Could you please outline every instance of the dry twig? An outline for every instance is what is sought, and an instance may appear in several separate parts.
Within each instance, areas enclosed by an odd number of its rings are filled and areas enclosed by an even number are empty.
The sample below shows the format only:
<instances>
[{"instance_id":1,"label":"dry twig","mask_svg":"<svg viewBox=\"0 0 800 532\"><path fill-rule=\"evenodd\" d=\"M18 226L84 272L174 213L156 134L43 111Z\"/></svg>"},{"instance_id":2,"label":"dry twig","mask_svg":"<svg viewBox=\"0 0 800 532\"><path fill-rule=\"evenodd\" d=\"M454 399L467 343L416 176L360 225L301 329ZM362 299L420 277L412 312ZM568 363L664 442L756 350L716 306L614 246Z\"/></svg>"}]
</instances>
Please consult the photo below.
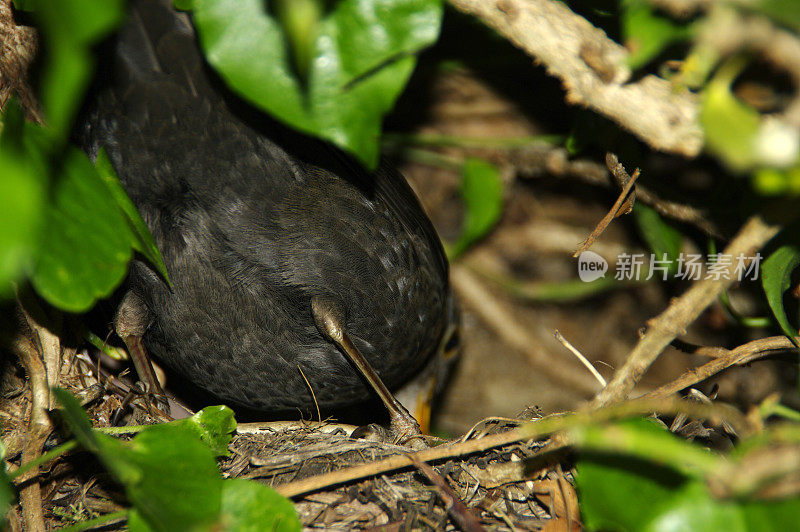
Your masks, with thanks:
<instances>
[{"instance_id":1,"label":"dry twig","mask_svg":"<svg viewBox=\"0 0 800 532\"><path fill-rule=\"evenodd\" d=\"M431 448L408 455L400 455L276 486L277 491L286 497L294 497L332 486L413 466L413 459L426 462L466 455L526 440L534 440L571 427L654 413L669 415L684 413L691 417L718 421L725 420L740 434L747 435L754 431L749 420L739 412L724 405L709 405L691 402L672 397L631 400L597 410L589 409L561 416L552 416L524 424L520 427L503 433L489 435L483 438ZM540 456L570 443L568 438L560 438L558 447L548 447L534 456Z\"/></svg>"},{"instance_id":2,"label":"dry twig","mask_svg":"<svg viewBox=\"0 0 800 532\"><path fill-rule=\"evenodd\" d=\"M648 393L643 397L663 397L694 385L734 365L742 365L778 352L797 349L791 340L784 336L776 336L760 339L741 345L730 351L719 348L713 348L716 356L713 360L699 367L688 370L678 378ZM719 350L725 351L725 355L719 356Z\"/></svg>"},{"instance_id":3,"label":"dry twig","mask_svg":"<svg viewBox=\"0 0 800 532\"><path fill-rule=\"evenodd\" d=\"M21 458L23 464L30 462L39 456L51 427L49 419L46 413L49 401L49 389L44 365L40 356L29 339L23 335L19 335L15 343L15 350L27 372L31 394L31 411L27 439ZM45 532L45 527L42 506L41 490L38 478L40 468L36 467L21 475L18 481L20 487L21 503L26 531L33 532Z\"/></svg>"},{"instance_id":4,"label":"dry twig","mask_svg":"<svg viewBox=\"0 0 800 532\"><path fill-rule=\"evenodd\" d=\"M421 461L413 455L407 455L417 469L433 484L437 487L439 496L445 504L446 509L461 530L468 532L481 532L485 530L478 520L466 506L460 498L448 484L445 479L426 463Z\"/></svg>"},{"instance_id":5,"label":"dry twig","mask_svg":"<svg viewBox=\"0 0 800 532\"><path fill-rule=\"evenodd\" d=\"M686 328L726 289L735 281L735 265L732 261L718 279L709 278L696 282L686 293L674 300L663 313L647 322L648 330L629 355L624 365L618 369L610 383L593 399L592 405L599 406L624 399L632 390L644 373L675 337L685 333ZM778 233L779 227L767 225L760 217L755 216L749 219L722 254L733 257L748 255L759 249Z\"/></svg>"},{"instance_id":6,"label":"dry twig","mask_svg":"<svg viewBox=\"0 0 800 532\"><path fill-rule=\"evenodd\" d=\"M42 119L38 106L35 95L28 82L28 71L37 53L38 43L36 31L30 27L16 25L13 16L11 0L0 0L0 110L12 94L16 93L23 108L26 112L29 119L41 123Z\"/></svg>"},{"instance_id":7,"label":"dry twig","mask_svg":"<svg viewBox=\"0 0 800 532\"><path fill-rule=\"evenodd\" d=\"M607 382L586 357L576 348L557 330L555 330L554 334L557 340L579 360L590 372L600 384L602 386L606 386Z\"/></svg>"},{"instance_id":8,"label":"dry twig","mask_svg":"<svg viewBox=\"0 0 800 532\"><path fill-rule=\"evenodd\" d=\"M609 173L606 167L592 160L586 159L571 159L566 148L546 146L547 147L536 146L512 151L507 155L508 162L517 172L530 177L545 173L549 177L572 178L593 185L608 187L614 185L609 178ZM704 212L695 207L665 199L641 183L636 184L636 199L641 202L650 206L661 215L696 227L705 233L716 238L721 238L721 233L714 223L708 220ZM623 188L625 183L617 179L616 183L618 187Z\"/></svg>"},{"instance_id":9,"label":"dry twig","mask_svg":"<svg viewBox=\"0 0 800 532\"><path fill-rule=\"evenodd\" d=\"M629 177L623 166L618 162L615 156L608 154L606 159L609 169L615 177L624 181L623 187L615 203L609 211L597 225L591 233L581 244L572 256L577 258L581 253L589 248L594 242L606 229L614 219L631 211L633 207L634 197L635 192L633 188L640 174L638 167Z\"/></svg>"}]
</instances>

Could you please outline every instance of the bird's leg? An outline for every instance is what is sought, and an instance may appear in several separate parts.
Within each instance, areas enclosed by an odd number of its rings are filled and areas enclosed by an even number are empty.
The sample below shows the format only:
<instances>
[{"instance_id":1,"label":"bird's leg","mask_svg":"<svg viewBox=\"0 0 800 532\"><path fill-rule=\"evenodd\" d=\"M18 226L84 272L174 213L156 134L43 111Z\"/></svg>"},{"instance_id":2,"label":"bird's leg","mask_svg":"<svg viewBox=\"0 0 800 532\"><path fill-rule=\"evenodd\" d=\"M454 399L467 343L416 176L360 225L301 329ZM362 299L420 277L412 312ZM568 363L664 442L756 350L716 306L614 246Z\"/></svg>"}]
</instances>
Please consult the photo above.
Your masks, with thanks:
<instances>
[{"instance_id":1,"label":"bird's leg","mask_svg":"<svg viewBox=\"0 0 800 532\"><path fill-rule=\"evenodd\" d=\"M133 291L128 291L123 298L117 310L114 322L116 331L126 345L139 377L144 384L146 392L155 396L158 405L167 413L169 412L165 393L157 377L143 343L142 338L146 330L148 321L148 310L139 297Z\"/></svg>"},{"instance_id":2,"label":"bird's leg","mask_svg":"<svg viewBox=\"0 0 800 532\"><path fill-rule=\"evenodd\" d=\"M322 297L313 297L311 301L312 313L317 327L324 336L338 347L344 353L375 391L389 412L390 418L390 428L395 438L416 448L427 448L428 446L421 432L420 427L416 420L388 389L368 362L352 341L346 330L344 315L340 305L330 299Z\"/></svg>"}]
</instances>

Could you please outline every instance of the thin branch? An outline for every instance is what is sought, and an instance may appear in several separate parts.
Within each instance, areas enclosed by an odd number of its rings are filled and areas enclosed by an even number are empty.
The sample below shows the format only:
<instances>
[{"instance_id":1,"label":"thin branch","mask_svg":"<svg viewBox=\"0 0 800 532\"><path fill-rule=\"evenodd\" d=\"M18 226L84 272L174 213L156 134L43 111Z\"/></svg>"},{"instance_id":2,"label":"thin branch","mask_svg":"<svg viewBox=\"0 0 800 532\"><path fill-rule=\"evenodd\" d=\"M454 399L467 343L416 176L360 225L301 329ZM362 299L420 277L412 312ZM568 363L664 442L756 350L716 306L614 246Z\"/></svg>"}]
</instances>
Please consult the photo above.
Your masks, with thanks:
<instances>
[{"instance_id":1,"label":"thin branch","mask_svg":"<svg viewBox=\"0 0 800 532\"><path fill-rule=\"evenodd\" d=\"M795 345L786 336L775 336L757 340L744 344L701 366L687 371L676 379L643 396L650 398L666 396L696 384L734 365L742 365L757 359L766 357L781 351L788 351L796 349ZM721 348L707 348L703 351L716 356Z\"/></svg>"},{"instance_id":2,"label":"thin branch","mask_svg":"<svg viewBox=\"0 0 800 532\"><path fill-rule=\"evenodd\" d=\"M660 315L648 321L648 329L628 356L624 365L617 371L612 380L592 401L592 405L599 406L624 399L633 389L645 372L675 337L685 333L687 327L725 290L735 281L735 261L731 261L717 279L710 278L696 282L688 291L678 298ZM734 257L745 255L749 256L776 235L779 230L777 226L769 226L758 216L749 219L722 254Z\"/></svg>"},{"instance_id":3,"label":"thin branch","mask_svg":"<svg viewBox=\"0 0 800 532\"><path fill-rule=\"evenodd\" d=\"M537 177L544 174L548 177L571 178L596 186L614 186L614 182L609 179L609 173L606 167L590 159L571 159L565 147L533 146L511 151L499 164L508 163L523 177ZM705 233L715 238L722 238L720 230L708 220L705 213L696 207L664 199L641 183L636 184L636 200L650 206L661 215L696 227ZM617 180L617 186L624 187L624 183Z\"/></svg>"},{"instance_id":4,"label":"thin branch","mask_svg":"<svg viewBox=\"0 0 800 532\"><path fill-rule=\"evenodd\" d=\"M692 157L698 154L703 144L703 133L699 123L699 99L687 90L679 90L668 81L651 75L629 84L630 70L625 63L628 54L625 48L608 38L604 32L570 10L564 3L553 0L448 0L456 8L475 16L546 66L549 73L561 79L567 92L566 99L568 103L588 106L612 119L635 134L656 149Z\"/></svg>"},{"instance_id":5,"label":"thin branch","mask_svg":"<svg viewBox=\"0 0 800 532\"><path fill-rule=\"evenodd\" d=\"M16 338L14 348L27 372L31 394L31 411L27 437L21 459L23 464L32 462L40 456L43 446L50 429L50 422L46 412L49 400L49 392L45 368L41 358L28 337L21 334ZM20 488L21 502L26 531L35 532L45 532L45 527L42 506L41 488L38 479L39 469L37 465L21 475L17 484Z\"/></svg>"},{"instance_id":6,"label":"thin branch","mask_svg":"<svg viewBox=\"0 0 800 532\"><path fill-rule=\"evenodd\" d=\"M439 446L407 455L400 455L311 477L274 487L277 491L286 497L294 497L333 486L413 466L415 460L426 462L462 456L526 440L535 440L571 428L654 413L666 415L686 414L691 417L710 420L714 422L728 421L743 437L754 432L753 424L738 411L725 405L708 405L683 400L673 397L654 399L639 399L613 405L596 410L585 410L570 414L553 416L527 423L518 428L503 433L489 435L479 439ZM556 436L560 443L559 448L570 439ZM541 456L545 451L540 451L536 456ZM556 449L547 447L548 452Z\"/></svg>"},{"instance_id":7,"label":"thin branch","mask_svg":"<svg viewBox=\"0 0 800 532\"><path fill-rule=\"evenodd\" d=\"M414 465L437 489L439 496L445 504L446 509L461 530L467 532L482 532L486 530L480 523L473 513L469 510L461 499L448 484L444 478L432 467L426 463L421 461L413 455L408 455L408 458L412 461Z\"/></svg>"},{"instance_id":8,"label":"thin branch","mask_svg":"<svg viewBox=\"0 0 800 532\"><path fill-rule=\"evenodd\" d=\"M575 356L592 374L597 380L601 386L605 387L607 383L605 379L602 376L586 357L576 348L556 329L554 334L557 340Z\"/></svg>"},{"instance_id":9,"label":"thin branch","mask_svg":"<svg viewBox=\"0 0 800 532\"><path fill-rule=\"evenodd\" d=\"M640 174L638 167L631 176L629 176L617 159L609 154L607 158L609 169L615 177L624 175L627 179L615 203L605 216L596 226L589 236L585 239L574 253L572 257L578 257L583 251L587 250L606 229L614 219L629 212L633 208L634 186Z\"/></svg>"}]
</instances>

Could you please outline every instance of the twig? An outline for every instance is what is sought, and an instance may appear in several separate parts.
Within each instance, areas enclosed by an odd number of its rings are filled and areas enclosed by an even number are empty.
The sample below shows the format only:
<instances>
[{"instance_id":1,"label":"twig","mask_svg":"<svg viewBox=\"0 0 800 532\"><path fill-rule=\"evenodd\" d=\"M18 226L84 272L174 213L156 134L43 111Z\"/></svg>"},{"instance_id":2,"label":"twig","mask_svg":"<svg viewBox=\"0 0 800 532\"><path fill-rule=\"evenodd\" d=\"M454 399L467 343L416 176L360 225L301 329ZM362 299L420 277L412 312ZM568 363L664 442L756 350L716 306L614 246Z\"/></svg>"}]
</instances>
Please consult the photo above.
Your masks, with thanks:
<instances>
[{"instance_id":1,"label":"twig","mask_svg":"<svg viewBox=\"0 0 800 532\"><path fill-rule=\"evenodd\" d=\"M278 492L287 497L294 497L328 487L413 466L412 456L416 460L427 462L466 455L526 440L538 439L565 429L630 417L655 413L670 415L683 413L696 418L727 421L743 436L751 434L754 430L749 420L736 410L721 404L707 405L686 401L673 397L632 400L595 410L585 410L570 414L549 417L527 423L518 428L499 434L488 435L483 438L431 448L407 455L400 455L292 482L274 487ZM569 439L563 439L559 442L569 443ZM557 449L549 446L548 452ZM537 457L544 453L538 452Z\"/></svg>"},{"instance_id":2,"label":"twig","mask_svg":"<svg viewBox=\"0 0 800 532\"><path fill-rule=\"evenodd\" d=\"M599 406L623 399L629 394L645 372L670 342L680 334L684 334L687 327L726 289L735 281L733 261L717 279L706 279L696 282L686 293L674 300L663 313L647 322L648 330L630 353L624 365L617 371L609 384L592 401L592 406ZM779 231L779 227L767 225L760 217L756 216L749 219L723 253L730 256L749 255L769 241Z\"/></svg>"},{"instance_id":3,"label":"twig","mask_svg":"<svg viewBox=\"0 0 800 532\"><path fill-rule=\"evenodd\" d=\"M550 177L573 178L589 184L601 186L613 186L607 168L597 162L586 159L571 159L566 149L559 147L549 147L537 146L512 151L507 158L518 173L533 175L542 174ZM650 206L661 215L696 227L705 233L716 238L721 238L722 234L715 224L709 221L703 211L692 206L664 199L641 183L637 183L636 190L637 200ZM624 183L617 180L617 186L623 187Z\"/></svg>"},{"instance_id":4,"label":"twig","mask_svg":"<svg viewBox=\"0 0 800 532\"><path fill-rule=\"evenodd\" d=\"M795 345L786 336L775 336L757 340L744 344L701 366L687 371L676 379L642 396L652 398L666 396L698 383L734 365L742 365L757 359L771 355L777 352L796 349ZM718 350L723 348L706 348Z\"/></svg>"},{"instance_id":5,"label":"twig","mask_svg":"<svg viewBox=\"0 0 800 532\"><path fill-rule=\"evenodd\" d=\"M21 460L23 464L33 462L40 455L51 426L46 411L49 400L49 392L45 368L41 358L28 337L20 334L15 341L15 349L28 374L32 405L26 445L23 448ZM25 530L29 532L45 532L45 525L42 510L41 488L38 480L39 470L37 465L21 475L18 481L20 487L21 503L25 525Z\"/></svg>"},{"instance_id":6,"label":"twig","mask_svg":"<svg viewBox=\"0 0 800 532\"><path fill-rule=\"evenodd\" d=\"M671 346L683 352L690 354L702 356L710 358L719 358L728 356L730 350L725 348L713 346L702 346L689 343L681 339L676 338L671 342Z\"/></svg>"},{"instance_id":7,"label":"twig","mask_svg":"<svg viewBox=\"0 0 800 532\"><path fill-rule=\"evenodd\" d=\"M413 455L408 455L408 458L412 461L414 465L432 484L438 488L438 493L445 505L446 510L457 524L460 529L466 532L483 532L485 529L460 498L447 483L444 478L429 465L421 461Z\"/></svg>"},{"instance_id":8,"label":"twig","mask_svg":"<svg viewBox=\"0 0 800 532\"><path fill-rule=\"evenodd\" d=\"M566 99L569 103L585 105L609 117L650 144L653 148L692 157L698 155L703 143L703 134L699 122L699 106L697 97L687 90L677 90L669 81L650 75L629 84L630 70L625 63L628 54L624 48L607 37L604 32L570 10L565 4L552 0L449 0L457 9L474 15L545 65L549 73L561 79L567 92Z\"/></svg>"},{"instance_id":9,"label":"twig","mask_svg":"<svg viewBox=\"0 0 800 532\"><path fill-rule=\"evenodd\" d=\"M555 330L554 335L558 341L574 355L592 374L597 380L601 386L606 387L607 382L586 357L576 348L557 330Z\"/></svg>"},{"instance_id":10,"label":"twig","mask_svg":"<svg viewBox=\"0 0 800 532\"><path fill-rule=\"evenodd\" d=\"M614 219L629 212L633 206L633 187L640 174L638 167L630 177L622 166L616 159L616 157L609 154L607 161L610 170L615 177L624 175L627 179L615 203L612 207L587 238L578 248L574 253L572 257L577 257L584 251L590 247L594 242L606 229Z\"/></svg>"},{"instance_id":11,"label":"twig","mask_svg":"<svg viewBox=\"0 0 800 532\"><path fill-rule=\"evenodd\" d=\"M43 122L36 97L29 81L29 68L37 55L38 43L37 31L32 27L17 25L14 20L11 0L0 0L0 110L13 92L17 94L21 105L25 111L28 118L38 123Z\"/></svg>"},{"instance_id":12,"label":"twig","mask_svg":"<svg viewBox=\"0 0 800 532\"><path fill-rule=\"evenodd\" d=\"M528 328L517 319L484 285L478 278L462 266L453 265L450 272L451 282L460 302L477 314L482 321L508 344L526 355L532 365L555 380L581 393L592 394L597 391L597 383L583 372L565 371L558 368L539 346L539 341L531 335Z\"/></svg>"}]
</instances>

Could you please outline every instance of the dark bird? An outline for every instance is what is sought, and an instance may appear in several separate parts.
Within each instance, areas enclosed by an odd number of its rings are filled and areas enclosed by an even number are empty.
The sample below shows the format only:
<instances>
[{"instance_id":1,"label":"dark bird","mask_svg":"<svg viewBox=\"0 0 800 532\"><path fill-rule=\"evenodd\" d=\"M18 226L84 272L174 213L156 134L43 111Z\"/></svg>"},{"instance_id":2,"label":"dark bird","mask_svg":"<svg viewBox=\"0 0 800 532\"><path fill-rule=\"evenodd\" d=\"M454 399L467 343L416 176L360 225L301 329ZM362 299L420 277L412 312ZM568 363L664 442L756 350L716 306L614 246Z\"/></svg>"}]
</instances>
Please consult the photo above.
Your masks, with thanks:
<instances>
[{"instance_id":1,"label":"dark bird","mask_svg":"<svg viewBox=\"0 0 800 532\"><path fill-rule=\"evenodd\" d=\"M371 174L326 144L288 132L231 94L202 60L189 19L156 1L136 1L130 16L100 64L97 83L78 136L92 157L105 148L122 182L154 236L174 285L170 288L146 262L133 261L127 283L129 291L120 313L122 337L141 337L147 350L191 383L228 403L275 414L311 410L315 403L328 412L365 402L373 392L326 325L341 328L388 388L396 390L425 369L437 368L436 351L449 338L455 318L445 255L435 231L403 177L386 165Z\"/></svg>"}]
</instances>

